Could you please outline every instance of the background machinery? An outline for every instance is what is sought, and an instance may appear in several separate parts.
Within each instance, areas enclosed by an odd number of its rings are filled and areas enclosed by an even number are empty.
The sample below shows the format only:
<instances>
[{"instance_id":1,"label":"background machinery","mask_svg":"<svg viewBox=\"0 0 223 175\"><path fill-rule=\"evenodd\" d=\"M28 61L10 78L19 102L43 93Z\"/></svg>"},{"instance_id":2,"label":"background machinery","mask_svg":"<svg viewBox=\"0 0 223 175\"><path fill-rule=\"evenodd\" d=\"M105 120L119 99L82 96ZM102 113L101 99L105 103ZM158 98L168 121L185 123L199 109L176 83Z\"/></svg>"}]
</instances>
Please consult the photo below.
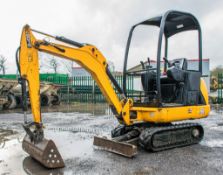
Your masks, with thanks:
<instances>
[{"instance_id":1,"label":"background machinery","mask_svg":"<svg viewBox=\"0 0 223 175\"><path fill-rule=\"evenodd\" d=\"M18 84L18 81L14 80L12 80L0 79L0 110L3 109L11 109L15 108L17 104L16 101L17 97L14 95L12 91L15 89Z\"/></svg>"},{"instance_id":2,"label":"background machinery","mask_svg":"<svg viewBox=\"0 0 223 175\"><path fill-rule=\"evenodd\" d=\"M207 117L210 110L208 99L208 92L204 81L202 78L202 52L201 29L198 21L193 15L188 13L175 11L169 11L162 15L146 20L133 26L130 31L126 49L123 74L123 88L118 84L109 70L106 59L102 54L95 46L81 43L62 37L54 36L32 29L27 25L23 28L20 45L17 51L17 62L20 74L19 82L21 83L23 92L26 92L26 82L28 85L30 102L34 121L29 123L26 118L26 112L27 108L26 99L26 93L23 93L23 106L25 119L24 128L27 134L23 141L23 149L46 167L51 168L63 167L64 163L62 158L53 141L44 138L43 126L40 109L40 94L38 52L44 52L67 59L74 61L83 67L92 75L111 108L120 125L111 132L112 139L98 137L94 137L94 144L112 152L131 157L137 153L137 145L139 145L147 150L156 151L198 143L203 138L204 132L203 127L197 123L175 123L173 122ZM149 58L146 62L141 62L141 70L133 71L127 71L128 54L132 36L134 29L140 25L148 25L160 27L157 54L156 67L151 67ZM198 30L199 55L199 65L197 71L187 69L187 58L178 58L171 61L168 58L168 39L175 34L190 30ZM143 91L139 94L130 95L126 93L126 76L133 76L140 77L143 87ZM32 32L38 33L51 38L62 43L51 42L36 39ZM164 71L161 71L161 55L163 36L165 41L164 54ZM53 152L56 156L54 157L50 156ZM119 94L113 89L116 88Z\"/></svg>"},{"instance_id":3,"label":"background machinery","mask_svg":"<svg viewBox=\"0 0 223 175\"><path fill-rule=\"evenodd\" d=\"M17 80L5 79L1 78L3 79L0 79L0 110L2 109L11 110L9 109L20 108L22 105L22 100L21 95L22 97L21 86ZM58 93L58 91L62 86L58 84L55 84L47 82L41 82L40 87L40 96L41 106L59 105L60 103L60 97ZM29 104L29 98L27 97L27 104ZM27 92L27 96L28 96L28 90Z\"/></svg>"}]
</instances>

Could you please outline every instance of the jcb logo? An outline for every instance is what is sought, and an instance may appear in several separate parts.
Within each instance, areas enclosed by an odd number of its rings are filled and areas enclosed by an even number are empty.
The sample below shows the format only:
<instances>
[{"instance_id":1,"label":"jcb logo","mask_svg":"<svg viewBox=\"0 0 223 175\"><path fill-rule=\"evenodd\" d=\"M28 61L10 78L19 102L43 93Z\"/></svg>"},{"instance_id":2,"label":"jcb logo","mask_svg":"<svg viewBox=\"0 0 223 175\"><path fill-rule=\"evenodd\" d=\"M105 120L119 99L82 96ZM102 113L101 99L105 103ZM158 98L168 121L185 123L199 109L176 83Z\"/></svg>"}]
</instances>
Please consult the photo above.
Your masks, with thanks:
<instances>
[{"instance_id":1,"label":"jcb logo","mask_svg":"<svg viewBox=\"0 0 223 175\"><path fill-rule=\"evenodd\" d=\"M188 110L189 115L191 112L192 114L192 109L190 107Z\"/></svg>"},{"instance_id":2,"label":"jcb logo","mask_svg":"<svg viewBox=\"0 0 223 175\"><path fill-rule=\"evenodd\" d=\"M200 115L204 115L205 113L205 112L204 108L201 108L199 113Z\"/></svg>"},{"instance_id":3,"label":"jcb logo","mask_svg":"<svg viewBox=\"0 0 223 175\"><path fill-rule=\"evenodd\" d=\"M33 60L33 58L31 54L29 54L28 57L28 62L32 62Z\"/></svg>"}]
</instances>

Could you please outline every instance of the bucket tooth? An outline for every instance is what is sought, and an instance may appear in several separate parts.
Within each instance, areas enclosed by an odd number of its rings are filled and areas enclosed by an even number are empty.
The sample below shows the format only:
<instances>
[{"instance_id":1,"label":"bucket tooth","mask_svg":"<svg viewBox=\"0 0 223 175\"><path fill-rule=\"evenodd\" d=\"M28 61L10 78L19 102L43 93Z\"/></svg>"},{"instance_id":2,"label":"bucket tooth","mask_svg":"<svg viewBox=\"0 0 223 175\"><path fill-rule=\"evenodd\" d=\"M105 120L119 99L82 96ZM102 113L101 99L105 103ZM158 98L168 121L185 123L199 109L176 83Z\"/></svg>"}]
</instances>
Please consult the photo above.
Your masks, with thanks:
<instances>
[{"instance_id":1,"label":"bucket tooth","mask_svg":"<svg viewBox=\"0 0 223 175\"><path fill-rule=\"evenodd\" d=\"M107 151L111 152L131 158L132 157L137 154L137 146L129 143L124 142L120 142L118 141L105 138L95 136L94 139L94 145Z\"/></svg>"},{"instance_id":2,"label":"bucket tooth","mask_svg":"<svg viewBox=\"0 0 223 175\"><path fill-rule=\"evenodd\" d=\"M52 140L48 140L44 138L41 142L36 143L32 142L31 141L28 135L27 134L24 138L22 145L23 150L29 154L32 157L43 165L48 168L61 168L65 166L64 162L55 144Z\"/></svg>"}]
</instances>

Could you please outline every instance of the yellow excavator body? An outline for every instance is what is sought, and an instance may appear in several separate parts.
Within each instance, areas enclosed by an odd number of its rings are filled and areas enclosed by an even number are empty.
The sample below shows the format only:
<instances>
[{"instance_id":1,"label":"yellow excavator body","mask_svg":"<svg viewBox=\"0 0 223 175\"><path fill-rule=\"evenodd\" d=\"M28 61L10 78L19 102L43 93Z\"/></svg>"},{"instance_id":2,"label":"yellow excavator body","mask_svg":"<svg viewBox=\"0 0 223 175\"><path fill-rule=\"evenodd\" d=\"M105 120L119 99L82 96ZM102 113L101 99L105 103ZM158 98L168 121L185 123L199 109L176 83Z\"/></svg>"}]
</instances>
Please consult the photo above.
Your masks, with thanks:
<instances>
[{"instance_id":1,"label":"yellow excavator body","mask_svg":"<svg viewBox=\"0 0 223 175\"><path fill-rule=\"evenodd\" d=\"M24 128L27 133L23 142L23 149L33 157L45 166L49 168L56 168L65 166L62 158L53 141L44 138L43 129L43 125L41 117L40 102L39 60L38 51L43 52L76 62L88 71L96 82L111 108L116 118L122 126L116 130L113 135L115 139L111 140L95 138L95 145L100 146L107 146L113 152L121 154L130 157L136 154L136 146L131 144L139 139L142 147L156 151L189 144L197 143L203 138L203 128L199 125L194 125L186 124L178 126L172 125L173 122L207 117L210 111L210 106L208 100L208 90L202 77L198 77L199 90L190 90L189 93L197 95L199 103L195 99L184 104L170 103L162 103L157 99L154 105L149 103L139 104L134 98L128 97L117 84L109 71L106 59L100 51L93 45L79 43L66 38L49 35L32 29L26 24L22 31L20 46L17 55L18 55L17 62L20 74L20 83L22 84L23 98L23 105L25 116L27 108L26 101L27 96L26 91L26 83L28 83L29 95L33 118L33 122L29 122L25 121ZM36 39L32 32L36 32L62 42L61 44ZM153 137L158 139L153 141L144 144L145 138L149 137L147 132L154 133ZM172 144L167 140L162 140L165 135L172 135L176 141ZM180 72L186 75L194 76L194 73L180 69ZM174 83L181 84L183 80L174 80ZM120 96L114 91L114 86L119 90ZM172 64L170 74L173 68L176 69L176 65ZM123 135L117 135L116 131L124 133ZM131 136L130 142L125 140ZM164 123L165 129L160 128ZM160 79L159 71L157 71L157 75ZM157 128L155 131L150 128ZM183 137L188 139L183 141ZM160 87L159 83L156 87ZM30 129L34 126L34 130ZM127 137L125 134L130 134ZM144 73L142 75L148 75ZM129 132L129 127L131 131Z\"/></svg>"}]
</instances>

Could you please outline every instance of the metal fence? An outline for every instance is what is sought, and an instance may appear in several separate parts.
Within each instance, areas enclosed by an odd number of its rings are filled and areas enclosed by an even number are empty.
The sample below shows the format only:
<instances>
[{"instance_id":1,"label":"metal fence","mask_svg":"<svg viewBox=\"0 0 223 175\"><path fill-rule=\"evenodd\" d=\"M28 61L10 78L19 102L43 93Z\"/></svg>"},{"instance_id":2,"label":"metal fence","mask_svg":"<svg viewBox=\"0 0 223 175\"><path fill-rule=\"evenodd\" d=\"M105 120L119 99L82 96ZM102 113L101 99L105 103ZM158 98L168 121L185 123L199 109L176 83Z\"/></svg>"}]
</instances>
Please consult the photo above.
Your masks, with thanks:
<instances>
[{"instance_id":1,"label":"metal fence","mask_svg":"<svg viewBox=\"0 0 223 175\"><path fill-rule=\"evenodd\" d=\"M223 73L219 74L218 75L218 97L217 101L220 105L221 104L223 103Z\"/></svg>"},{"instance_id":2,"label":"metal fence","mask_svg":"<svg viewBox=\"0 0 223 175\"><path fill-rule=\"evenodd\" d=\"M59 91L59 94L61 98L61 101L63 101L67 103L74 102L89 102L94 103L101 102L105 102L105 99L100 90L98 86L95 82L92 77L88 76L67 77L62 77L58 76L56 77L51 77L41 78L41 81L51 82L57 84L59 84L61 87ZM128 77L127 80L127 93L132 95L133 91L133 77ZM115 76L116 81L118 82L121 87L122 87L122 83L123 77L121 76ZM117 91L118 90L115 90L118 95L119 95Z\"/></svg>"}]
</instances>

